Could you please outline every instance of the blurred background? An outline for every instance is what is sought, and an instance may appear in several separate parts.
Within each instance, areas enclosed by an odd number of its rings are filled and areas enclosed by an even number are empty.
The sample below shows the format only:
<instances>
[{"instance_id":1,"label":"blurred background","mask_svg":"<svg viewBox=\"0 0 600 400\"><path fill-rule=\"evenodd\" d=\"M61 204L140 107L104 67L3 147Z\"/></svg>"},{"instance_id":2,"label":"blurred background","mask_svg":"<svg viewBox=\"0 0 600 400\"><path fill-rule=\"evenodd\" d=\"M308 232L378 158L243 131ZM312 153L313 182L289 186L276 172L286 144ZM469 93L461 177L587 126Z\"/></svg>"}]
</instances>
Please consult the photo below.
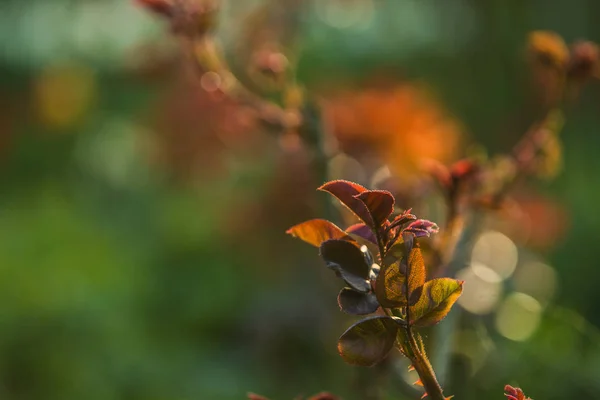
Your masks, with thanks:
<instances>
[{"instance_id":1,"label":"blurred background","mask_svg":"<svg viewBox=\"0 0 600 400\"><path fill-rule=\"evenodd\" d=\"M185 53L164 22L129 0L1 0L0 16L0 398L13 400L244 399L248 390L281 400L328 390L348 399L366 399L362 388L378 383L386 399L416 398L405 385L415 380L399 360L387 375L346 365L336 352L336 339L354 319L341 314L335 301L340 284L319 260L315 249L284 234L287 228L306 219L319 217L324 194L315 191L325 178L347 178L370 186L376 173L392 173L404 187L412 188L419 175L418 161L424 157L448 163L484 146L490 155L509 151L538 114L523 50L531 30L554 30L570 42L583 38L600 42L600 3L596 0L450 0L233 0L224 2L216 32L234 72L252 89L265 87L254 68L263 49L278 48L296 68L295 75L323 106L330 131L327 175L313 168L315 156L293 140L263 127L253 111L213 92L190 71ZM600 170L600 86L587 86L576 103L566 110L566 125L561 137L564 166L555 179L530 182L515 192L515 212L491 216L472 251L472 263L457 274L468 283L459 305L462 321L449 339L450 372L443 373L448 393L463 399L502 398L503 384L521 385L533 399L600 398L600 278L598 237L600 192L595 174ZM373 167L372 159L385 161L386 171Z\"/></svg>"}]
</instances>

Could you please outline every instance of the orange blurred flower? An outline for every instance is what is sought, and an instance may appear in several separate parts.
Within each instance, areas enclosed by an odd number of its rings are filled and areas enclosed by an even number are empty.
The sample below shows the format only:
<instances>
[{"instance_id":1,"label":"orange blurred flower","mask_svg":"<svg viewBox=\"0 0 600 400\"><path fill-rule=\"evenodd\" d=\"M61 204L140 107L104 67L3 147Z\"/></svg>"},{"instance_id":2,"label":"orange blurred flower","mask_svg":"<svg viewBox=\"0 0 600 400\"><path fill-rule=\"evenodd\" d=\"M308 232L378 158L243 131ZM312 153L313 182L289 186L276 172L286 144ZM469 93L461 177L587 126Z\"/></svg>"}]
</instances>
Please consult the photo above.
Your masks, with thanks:
<instances>
[{"instance_id":1,"label":"orange blurred flower","mask_svg":"<svg viewBox=\"0 0 600 400\"><path fill-rule=\"evenodd\" d=\"M325 104L327 112L332 121L334 133L341 150L358 159L373 153L389 166L392 172L403 178L415 177L420 170L421 160L432 159L443 163L447 163L456 159L463 134L459 123L454 119L433 99L421 87L408 83L399 83L356 91L341 92L329 97Z\"/></svg>"}]
</instances>

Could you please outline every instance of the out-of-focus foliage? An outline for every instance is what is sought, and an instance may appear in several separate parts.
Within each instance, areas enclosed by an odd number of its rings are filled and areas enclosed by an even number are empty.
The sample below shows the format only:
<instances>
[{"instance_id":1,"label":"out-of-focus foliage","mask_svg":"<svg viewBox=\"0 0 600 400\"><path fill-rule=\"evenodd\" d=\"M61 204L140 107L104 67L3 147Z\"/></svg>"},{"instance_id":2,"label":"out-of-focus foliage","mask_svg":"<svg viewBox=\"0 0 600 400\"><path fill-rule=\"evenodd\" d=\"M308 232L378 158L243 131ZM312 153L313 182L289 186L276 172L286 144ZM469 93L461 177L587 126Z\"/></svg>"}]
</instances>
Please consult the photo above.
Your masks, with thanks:
<instances>
[{"instance_id":1,"label":"out-of-focus foliage","mask_svg":"<svg viewBox=\"0 0 600 400\"><path fill-rule=\"evenodd\" d=\"M328 390L350 400L367 398L369 373L345 365L334 349L340 327L351 320L337 312L333 283L313 251L282 233L287 228L314 215L319 202L313 188L323 183L311 168L313 156L291 136L278 138L260 126L255 111L239 107L214 91L208 94L189 69L177 41L168 37L159 21L127 0L1 0L0 5L0 349L0 399L50 399L241 399L251 390L281 399ZM341 146L381 145L381 136L392 139L382 151L394 172L417 171L412 148L444 163L453 162L473 139L485 145L490 156L509 150L545 106L525 62L530 31L551 30L563 36L576 56L570 69L587 82L589 61L598 49L577 40L600 41L600 3L596 0L493 2L461 0L446 2L370 0L240 1L224 1L217 32L233 68L251 86L262 86L253 61L266 50L283 54L290 63L298 61L297 76L324 104ZM505 383L524 387L533 399L596 398L600 390L600 322L597 263L600 192L597 188L600 92L597 82L571 89L579 105L566 110L566 124L561 137L564 168L555 181L515 188L513 201L487 219L470 257L471 267L460 270L458 277L468 282L458 304L470 318L449 340L452 377L447 378L447 392L461 399L498 398ZM362 183L379 167L370 156L359 160L339 154L330 161L330 174ZM377 383L390 398L402 398L403 379L412 384L416 377L400 364L396 375ZM420 215L434 214L439 205L433 200ZM482 156L481 148L466 148L474 158ZM300 2L307 8L288 16ZM411 174L395 185L411 184ZM551 79L550 72L533 76Z\"/></svg>"}]
</instances>

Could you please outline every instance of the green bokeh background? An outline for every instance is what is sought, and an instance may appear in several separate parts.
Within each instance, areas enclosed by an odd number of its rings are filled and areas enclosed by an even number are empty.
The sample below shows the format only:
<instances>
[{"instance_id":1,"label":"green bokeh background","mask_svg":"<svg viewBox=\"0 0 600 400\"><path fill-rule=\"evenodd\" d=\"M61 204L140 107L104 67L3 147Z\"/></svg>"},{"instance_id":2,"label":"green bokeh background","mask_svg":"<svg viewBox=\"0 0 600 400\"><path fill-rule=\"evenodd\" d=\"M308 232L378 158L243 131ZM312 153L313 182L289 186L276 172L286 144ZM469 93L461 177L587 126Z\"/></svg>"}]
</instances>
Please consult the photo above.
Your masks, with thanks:
<instances>
[{"instance_id":1,"label":"green bokeh background","mask_svg":"<svg viewBox=\"0 0 600 400\"><path fill-rule=\"evenodd\" d=\"M361 399L359 387L376 375L345 365L335 352L335 339L351 319L340 316L335 303L336 282L321 270L315 251L284 236L284 227L310 216L276 207L272 222L255 223L234 243L229 232L238 229L234 222L222 225L232 206L265 204L277 157L276 146L263 157L222 156L235 167L214 179L202 173L190 180L175 179L140 154L135 140L153 133L147 117L174 79L136 79L124 65L133 49L163 39L166 27L127 0L4 0L0 2L0 113L2 142L0 164L0 398L13 400L130 399L242 399L249 390L283 400L328 389L349 399ZM446 107L463 122L472 136L494 152L508 150L518 136L505 133L503 124L525 101L522 47L530 30L550 28L570 42L583 37L600 43L600 3L596 0L375 0L372 21L356 27L329 26L319 16L319 7L330 0L317 0L300 20L301 54L298 76L313 88L332 80L355 82L381 68L428 83ZM596 174L600 169L600 87L592 84L569 115L563 135L566 170L555 181L538 185L539 190L565 206L571 221L565 237L543 256L560 277L560 289L535 335L525 342L513 342L491 332L492 352L484 367L449 391L466 399L501 398L504 383L521 384L534 399L600 398L600 292L596 289L600 279L598 238L600 193ZM57 132L35 119L34 83L47 66L64 61L76 62L92 70L96 87L95 101L81 122ZM234 42L244 20L224 18L220 33L228 45ZM389 399L403 398L401 378L393 377L383 383ZM254 2L231 0L226 8L232 16L237 6L250 10Z\"/></svg>"}]
</instances>

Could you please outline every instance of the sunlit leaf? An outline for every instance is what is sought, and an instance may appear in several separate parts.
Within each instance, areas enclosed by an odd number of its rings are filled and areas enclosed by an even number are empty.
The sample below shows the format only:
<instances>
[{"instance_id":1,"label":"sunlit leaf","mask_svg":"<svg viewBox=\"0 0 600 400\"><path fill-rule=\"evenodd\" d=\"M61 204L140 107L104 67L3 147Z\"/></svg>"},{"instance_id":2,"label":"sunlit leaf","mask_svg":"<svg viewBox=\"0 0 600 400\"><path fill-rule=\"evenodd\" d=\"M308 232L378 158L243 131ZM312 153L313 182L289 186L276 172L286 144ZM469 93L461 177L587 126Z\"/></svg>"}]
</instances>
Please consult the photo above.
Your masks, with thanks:
<instances>
[{"instance_id":1,"label":"sunlit leaf","mask_svg":"<svg viewBox=\"0 0 600 400\"><path fill-rule=\"evenodd\" d=\"M366 205L359 199L355 197L357 195L368 190L362 186L352 182L343 180L335 180L322 185L319 190L328 192L339 200L351 211L359 218L363 221L368 224L372 223L371 217Z\"/></svg>"},{"instance_id":2,"label":"sunlit leaf","mask_svg":"<svg viewBox=\"0 0 600 400\"><path fill-rule=\"evenodd\" d=\"M426 279L426 268L420 248L414 247L410 253L408 263L408 286L409 294L408 292L409 304L411 305L415 304L419 299Z\"/></svg>"},{"instance_id":3,"label":"sunlit leaf","mask_svg":"<svg viewBox=\"0 0 600 400\"><path fill-rule=\"evenodd\" d=\"M348 314L357 315L364 315L373 313L380 307L376 297L372 292L366 293L358 292L350 288L343 288L338 295L338 304L341 310Z\"/></svg>"},{"instance_id":4,"label":"sunlit leaf","mask_svg":"<svg viewBox=\"0 0 600 400\"><path fill-rule=\"evenodd\" d=\"M362 366L373 366L385 358L393 347L398 329L398 325L391 318L382 316L373 316L358 322L350 327L340 338L338 342L338 352L347 363Z\"/></svg>"},{"instance_id":5,"label":"sunlit leaf","mask_svg":"<svg viewBox=\"0 0 600 400\"><path fill-rule=\"evenodd\" d=\"M322 219L313 219L294 226L287 230L286 233L298 238L314 246L319 247L324 241L332 239L342 239L349 236L332 222Z\"/></svg>"},{"instance_id":6,"label":"sunlit leaf","mask_svg":"<svg viewBox=\"0 0 600 400\"><path fill-rule=\"evenodd\" d=\"M462 292L464 282L449 278L440 278L426 282L423 288L421 296L419 300L415 305L410 307L410 320L412 325L417 326L428 326L433 325L441 321L449 312L452 306L456 301Z\"/></svg>"},{"instance_id":7,"label":"sunlit leaf","mask_svg":"<svg viewBox=\"0 0 600 400\"><path fill-rule=\"evenodd\" d=\"M407 268L403 261L401 253L404 244L400 244L393 247L386 259L388 261L394 260L393 264L385 264L378 276L375 287L375 292L381 305L387 308L394 308L416 303L419 299L426 276L426 271L424 261L420 249L416 247L412 249L408 260L409 270L408 283L406 280L406 274ZM406 291L408 288L408 297Z\"/></svg>"},{"instance_id":8,"label":"sunlit leaf","mask_svg":"<svg viewBox=\"0 0 600 400\"><path fill-rule=\"evenodd\" d=\"M390 192L381 190L367 190L355 196L358 199L364 203L370 215L370 223L373 228L378 228L384 224L392 213L394 209L394 197Z\"/></svg>"},{"instance_id":9,"label":"sunlit leaf","mask_svg":"<svg viewBox=\"0 0 600 400\"><path fill-rule=\"evenodd\" d=\"M406 278L404 273L401 269L401 265L400 260L392 264L385 264L381 269L376 281L375 288L375 293L379 302L382 307L389 308L401 307L406 305L406 294L405 296Z\"/></svg>"},{"instance_id":10,"label":"sunlit leaf","mask_svg":"<svg viewBox=\"0 0 600 400\"><path fill-rule=\"evenodd\" d=\"M320 255L326 263L328 267L333 270L346 281L346 283L359 292L368 292L370 289L369 277L370 267L367 263L363 252L355 245L347 241L341 240L328 240L321 244L320 249Z\"/></svg>"}]
</instances>

